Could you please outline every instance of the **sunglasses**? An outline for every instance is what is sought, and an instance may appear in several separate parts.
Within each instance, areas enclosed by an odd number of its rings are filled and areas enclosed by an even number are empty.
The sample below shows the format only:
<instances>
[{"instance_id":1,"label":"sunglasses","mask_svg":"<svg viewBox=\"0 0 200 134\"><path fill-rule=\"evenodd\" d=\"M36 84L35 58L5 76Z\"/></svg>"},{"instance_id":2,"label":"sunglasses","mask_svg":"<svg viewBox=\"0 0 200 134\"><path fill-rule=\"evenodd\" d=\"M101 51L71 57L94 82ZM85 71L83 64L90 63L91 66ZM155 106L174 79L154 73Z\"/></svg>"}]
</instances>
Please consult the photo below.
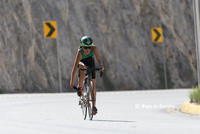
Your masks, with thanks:
<instances>
[{"instance_id":1,"label":"sunglasses","mask_svg":"<svg viewBox=\"0 0 200 134\"><path fill-rule=\"evenodd\" d=\"M82 47L86 50L87 49L91 49L91 47Z\"/></svg>"}]
</instances>

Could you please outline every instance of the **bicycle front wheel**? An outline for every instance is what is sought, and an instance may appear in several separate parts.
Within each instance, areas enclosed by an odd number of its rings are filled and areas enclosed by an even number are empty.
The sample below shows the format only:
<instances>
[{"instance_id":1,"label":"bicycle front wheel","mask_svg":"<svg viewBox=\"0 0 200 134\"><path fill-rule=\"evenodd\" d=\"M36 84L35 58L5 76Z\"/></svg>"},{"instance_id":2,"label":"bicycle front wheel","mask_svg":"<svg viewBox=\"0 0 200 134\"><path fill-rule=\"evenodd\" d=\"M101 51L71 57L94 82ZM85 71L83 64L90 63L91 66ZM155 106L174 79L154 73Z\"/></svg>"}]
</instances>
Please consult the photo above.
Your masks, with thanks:
<instances>
[{"instance_id":1,"label":"bicycle front wheel","mask_svg":"<svg viewBox=\"0 0 200 134\"><path fill-rule=\"evenodd\" d=\"M86 83L83 83L82 92L83 96L82 94L82 105L81 105L83 117L84 119L85 120L87 116L87 104L88 106L87 101L87 87Z\"/></svg>"},{"instance_id":2,"label":"bicycle front wheel","mask_svg":"<svg viewBox=\"0 0 200 134\"><path fill-rule=\"evenodd\" d=\"M94 93L92 81L90 83L90 90L88 92L89 100L88 109L89 119L92 120L93 119L93 115L94 101Z\"/></svg>"}]
</instances>

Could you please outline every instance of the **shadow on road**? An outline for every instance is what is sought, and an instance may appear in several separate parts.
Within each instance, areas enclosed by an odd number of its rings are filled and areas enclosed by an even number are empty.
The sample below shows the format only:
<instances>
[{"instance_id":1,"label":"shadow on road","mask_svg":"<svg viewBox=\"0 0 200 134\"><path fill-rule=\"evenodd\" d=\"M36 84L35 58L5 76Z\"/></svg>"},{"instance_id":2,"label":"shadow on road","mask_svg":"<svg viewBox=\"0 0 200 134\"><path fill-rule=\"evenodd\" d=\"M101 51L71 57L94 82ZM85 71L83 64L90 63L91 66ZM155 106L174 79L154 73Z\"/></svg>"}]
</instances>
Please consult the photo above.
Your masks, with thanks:
<instances>
[{"instance_id":1,"label":"shadow on road","mask_svg":"<svg viewBox=\"0 0 200 134\"><path fill-rule=\"evenodd\" d=\"M136 121L131 121L119 120L93 120L93 121L106 122L116 122L121 123L119 122L128 123L132 123Z\"/></svg>"}]
</instances>

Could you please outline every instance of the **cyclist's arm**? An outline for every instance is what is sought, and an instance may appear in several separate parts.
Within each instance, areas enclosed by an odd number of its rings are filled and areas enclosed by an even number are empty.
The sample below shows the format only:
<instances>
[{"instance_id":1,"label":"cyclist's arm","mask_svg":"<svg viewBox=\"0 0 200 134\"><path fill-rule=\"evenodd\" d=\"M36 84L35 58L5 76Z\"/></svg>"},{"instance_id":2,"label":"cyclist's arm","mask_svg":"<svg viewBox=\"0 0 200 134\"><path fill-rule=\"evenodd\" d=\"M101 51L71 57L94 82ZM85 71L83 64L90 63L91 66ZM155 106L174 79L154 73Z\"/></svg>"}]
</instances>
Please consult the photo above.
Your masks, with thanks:
<instances>
[{"instance_id":1,"label":"cyclist's arm","mask_svg":"<svg viewBox=\"0 0 200 134\"><path fill-rule=\"evenodd\" d=\"M93 49L93 53L94 53L96 58L99 65L103 65L102 61L97 48L96 46L93 46L92 51Z\"/></svg>"},{"instance_id":2,"label":"cyclist's arm","mask_svg":"<svg viewBox=\"0 0 200 134\"><path fill-rule=\"evenodd\" d=\"M80 50L78 50L77 53L75 61L73 67L71 75L71 83L75 84L74 83L74 79L76 74L77 68L78 70L78 65L80 61L82 58L82 56Z\"/></svg>"}]
</instances>

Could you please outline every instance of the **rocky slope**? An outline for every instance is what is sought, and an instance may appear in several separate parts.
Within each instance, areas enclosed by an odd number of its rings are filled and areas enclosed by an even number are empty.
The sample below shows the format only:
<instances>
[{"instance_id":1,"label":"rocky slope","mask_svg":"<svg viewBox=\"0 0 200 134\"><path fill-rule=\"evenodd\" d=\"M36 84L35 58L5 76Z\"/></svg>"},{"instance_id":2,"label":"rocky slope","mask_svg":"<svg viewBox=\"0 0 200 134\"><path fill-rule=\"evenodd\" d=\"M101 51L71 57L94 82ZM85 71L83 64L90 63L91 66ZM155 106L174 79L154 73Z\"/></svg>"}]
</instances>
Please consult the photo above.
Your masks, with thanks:
<instances>
[{"instance_id":1,"label":"rocky slope","mask_svg":"<svg viewBox=\"0 0 200 134\"><path fill-rule=\"evenodd\" d=\"M69 82L72 68L78 47L80 44L80 38L85 35L90 35L98 48L104 64L105 68L103 79L100 79L97 73L97 87L102 90L126 90L149 89L165 88L164 80L163 53L163 44L165 49L167 80L169 88L180 88L191 87L197 83L196 57L192 0L97 0L90 0L86 1L78 0L1 0L0 5L0 76L0 88L12 91L41 92L59 92L57 57L57 49L56 45L58 45L60 56L63 91L73 91L69 87ZM43 21L57 21L58 39L44 39ZM164 42L157 44L152 43L151 34L151 27L162 27Z\"/></svg>"}]
</instances>

